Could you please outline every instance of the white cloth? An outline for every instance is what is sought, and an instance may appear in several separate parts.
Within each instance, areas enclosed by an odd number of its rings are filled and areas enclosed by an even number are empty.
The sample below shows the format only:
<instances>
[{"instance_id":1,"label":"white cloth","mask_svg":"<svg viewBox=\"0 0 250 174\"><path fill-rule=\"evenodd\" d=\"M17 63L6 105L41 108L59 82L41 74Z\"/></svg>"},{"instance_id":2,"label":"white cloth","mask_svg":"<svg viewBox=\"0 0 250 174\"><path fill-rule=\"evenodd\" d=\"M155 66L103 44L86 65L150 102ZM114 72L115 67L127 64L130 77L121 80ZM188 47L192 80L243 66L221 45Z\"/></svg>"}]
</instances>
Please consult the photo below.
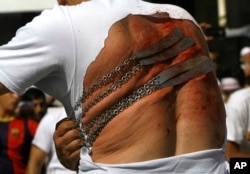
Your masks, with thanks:
<instances>
[{"instance_id":1,"label":"white cloth","mask_svg":"<svg viewBox=\"0 0 250 174\"><path fill-rule=\"evenodd\" d=\"M240 85L237 79L232 77L226 77L221 79L221 85L220 83L221 90L225 91L236 90L240 88Z\"/></svg>"},{"instance_id":2,"label":"white cloth","mask_svg":"<svg viewBox=\"0 0 250 174\"><path fill-rule=\"evenodd\" d=\"M159 12L168 12L172 18L185 19L191 20L198 25L190 14L182 8L173 5L161 4L154 4L139 0L90 0L75 6L60 6L56 5L53 9L44 11L30 23L18 30L16 37L11 40L8 44L0 47L0 80L6 87L15 92L21 93L28 87L33 84L49 94L61 101L64 105L69 115L71 109L81 96L83 87L83 78L88 66L96 57L104 45L104 41L112 24L130 14L142 14L147 15ZM218 170L209 166L209 169L204 169L204 171Z\"/></svg>"},{"instance_id":3,"label":"white cloth","mask_svg":"<svg viewBox=\"0 0 250 174\"><path fill-rule=\"evenodd\" d=\"M44 11L41 15L37 17L30 23L18 30L16 37L6 45L0 46L0 82L14 92L21 93L28 87L34 84L63 103L68 113L71 108L82 94L83 85L82 81L87 67L96 57L104 45L104 41L112 24L118 20L125 17L129 14L152 14L158 12L169 12L171 17L176 18L180 18L194 20L190 14L184 10L176 6L170 5L153 4L138 0L91 0L75 6L60 6L56 5L53 9Z\"/></svg>"},{"instance_id":4,"label":"white cloth","mask_svg":"<svg viewBox=\"0 0 250 174\"><path fill-rule=\"evenodd\" d=\"M244 47L240 50L240 55L241 57L246 55L249 54L250 54L250 47L248 46Z\"/></svg>"},{"instance_id":5,"label":"white cloth","mask_svg":"<svg viewBox=\"0 0 250 174\"><path fill-rule=\"evenodd\" d=\"M117 164L113 165L107 164L93 163L85 148L82 149L79 174L164 174L162 173L171 174L229 174L229 166L225 159L224 149L218 149L208 150L176 156L165 158L148 161L134 163L122 164Z\"/></svg>"},{"instance_id":6,"label":"white cloth","mask_svg":"<svg viewBox=\"0 0 250 174\"><path fill-rule=\"evenodd\" d=\"M241 27L235 28L226 28L225 30L225 34L227 38L238 37L245 37L250 38L250 25L248 24L249 25L245 25Z\"/></svg>"},{"instance_id":7,"label":"white cloth","mask_svg":"<svg viewBox=\"0 0 250 174\"><path fill-rule=\"evenodd\" d=\"M244 88L232 93L227 103L226 107L227 117L226 121L227 125L227 140L230 141L234 142L240 145L240 150L243 152L250 153L250 143L246 138L246 136L245 136L247 132L250 132L250 88Z\"/></svg>"},{"instance_id":8,"label":"white cloth","mask_svg":"<svg viewBox=\"0 0 250 174\"><path fill-rule=\"evenodd\" d=\"M55 128L56 123L61 120L61 119L66 117L66 113L64 108L63 107L60 107L50 110L49 108L48 113L43 118L39 124L39 125L34 138L32 142L32 144L39 148L45 152L51 157L48 161L47 172L46 174L63 174L62 172L69 174L75 174L76 172L69 170L62 166L57 157L53 140L53 135Z\"/></svg>"}]
</instances>

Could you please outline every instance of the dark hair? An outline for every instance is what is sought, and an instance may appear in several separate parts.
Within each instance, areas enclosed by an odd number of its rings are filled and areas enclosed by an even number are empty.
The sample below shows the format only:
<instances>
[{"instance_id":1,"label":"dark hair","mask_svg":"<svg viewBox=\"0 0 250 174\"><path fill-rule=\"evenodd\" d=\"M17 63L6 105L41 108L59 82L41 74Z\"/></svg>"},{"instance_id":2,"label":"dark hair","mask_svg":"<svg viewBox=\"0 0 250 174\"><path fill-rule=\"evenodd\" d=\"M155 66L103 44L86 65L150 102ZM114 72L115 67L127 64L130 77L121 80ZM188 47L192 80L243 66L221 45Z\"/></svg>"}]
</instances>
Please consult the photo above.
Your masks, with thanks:
<instances>
[{"instance_id":1,"label":"dark hair","mask_svg":"<svg viewBox=\"0 0 250 174\"><path fill-rule=\"evenodd\" d=\"M24 117L33 119L39 122L43 117L47 111L46 97L44 92L35 87L31 87L26 90L21 97L20 108L20 115ZM36 100L42 100L43 104L46 106L44 111L39 112L39 115L36 115L35 111L35 107L33 104L33 102Z\"/></svg>"},{"instance_id":2,"label":"dark hair","mask_svg":"<svg viewBox=\"0 0 250 174\"><path fill-rule=\"evenodd\" d=\"M32 87L32 88L27 89L21 97L21 100L24 101L32 101L36 99L42 99L46 100L45 93L42 91L36 88Z\"/></svg>"}]
</instances>

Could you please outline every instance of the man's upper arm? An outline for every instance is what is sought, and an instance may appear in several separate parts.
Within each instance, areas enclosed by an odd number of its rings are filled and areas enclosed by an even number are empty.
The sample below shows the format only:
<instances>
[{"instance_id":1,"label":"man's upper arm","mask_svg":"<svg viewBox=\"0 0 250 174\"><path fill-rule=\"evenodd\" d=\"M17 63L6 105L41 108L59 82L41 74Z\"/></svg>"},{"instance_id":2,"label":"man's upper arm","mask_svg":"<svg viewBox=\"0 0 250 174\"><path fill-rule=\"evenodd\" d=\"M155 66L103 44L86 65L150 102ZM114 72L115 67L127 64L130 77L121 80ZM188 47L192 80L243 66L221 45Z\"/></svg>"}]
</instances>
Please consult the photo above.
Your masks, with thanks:
<instances>
[{"instance_id":1,"label":"man's upper arm","mask_svg":"<svg viewBox=\"0 0 250 174\"><path fill-rule=\"evenodd\" d=\"M11 91L7 88L0 82L0 95L4 94L8 92L9 92Z\"/></svg>"},{"instance_id":2,"label":"man's upper arm","mask_svg":"<svg viewBox=\"0 0 250 174\"><path fill-rule=\"evenodd\" d=\"M26 174L29 174L40 173L41 170L43 165L44 165L45 161L46 158L48 154L41 149L37 147L34 145L32 145L27 168Z\"/></svg>"}]
</instances>

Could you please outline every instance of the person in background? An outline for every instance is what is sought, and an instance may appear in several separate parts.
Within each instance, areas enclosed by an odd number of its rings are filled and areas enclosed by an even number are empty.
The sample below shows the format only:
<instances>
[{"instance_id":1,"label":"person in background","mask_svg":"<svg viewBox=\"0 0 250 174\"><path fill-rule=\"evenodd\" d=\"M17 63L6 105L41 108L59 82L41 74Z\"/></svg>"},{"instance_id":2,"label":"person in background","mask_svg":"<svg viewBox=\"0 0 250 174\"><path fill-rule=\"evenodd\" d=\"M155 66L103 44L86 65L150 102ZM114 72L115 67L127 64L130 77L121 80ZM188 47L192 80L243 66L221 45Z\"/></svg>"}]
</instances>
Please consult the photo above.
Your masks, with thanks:
<instances>
[{"instance_id":1,"label":"person in background","mask_svg":"<svg viewBox=\"0 0 250 174\"><path fill-rule=\"evenodd\" d=\"M28 104L30 101L33 105L35 113L34 118L34 119L39 122L44 116L45 115L47 111L47 107L45 93L37 88L33 87L31 87L27 89L21 97L21 102Z\"/></svg>"},{"instance_id":2,"label":"person in background","mask_svg":"<svg viewBox=\"0 0 250 174\"><path fill-rule=\"evenodd\" d=\"M238 91L240 92L239 94L236 90L236 95L232 94L230 98L228 103L226 105L226 110L227 116L226 120L227 126L227 139L226 148L227 160L230 161L230 158L242 158L246 157L249 158L250 156L250 123L249 102L250 98L249 94L250 90L246 91L243 89ZM235 100L232 103L231 100ZM237 106L241 106L238 109ZM237 102L241 102L242 103L237 103ZM244 98L240 98L240 96L242 97ZM235 104L235 106L232 105Z\"/></svg>"},{"instance_id":3,"label":"person in background","mask_svg":"<svg viewBox=\"0 0 250 174\"><path fill-rule=\"evenodd\" d=\"M220 89L221 89L224 102L225 103L226 103L232 93L241 88L241 87L237 79L233 77L225 77L221 79L220 82Z\"/></svg>"},{"instance_id":4,"label":"person in background","mask_svg":"<svg viewBox=\"0 0 250 174\"><path fill-rule=\"evenodd\" d=\"M249 86L250 68L249 64L250 62L250 47L243 47L240 52L240 56L241 66L244 72L245 84L243 88L238 90L231 94L229 99L228 99L226 107L227 115L226 121L227 125L227 151L227 159L229 160L233 157L250 157L250 101L250 90Z\"/></svg>"},{"instance_id":5,"label":"person in background","mask_svg":"<svg viewBox=\"0 0 250 174\"><path fill-rule=\"evenodd\" d=\"M69 6L80 1L68 0L58 2L67 6L56 6L52 9L43 12L31 22L20 29L11 41L0 47L0 94L10 91L20 93L29 86L33 84L62 102L70 119L58 125L53 137L60 162L66 167L73 170L77 170L79 174L94 173L156 173L228 173L228 164L225 158L224 148L225 132L225 110L213 68L213 64L209 57L206 42L196 21L185 9L169 4L156 4L138 0L90 0L74 6ZM198 162L202 160L202 165Z\"/></svg>"},{"instance_id":6,"label":"person in background","mask_svg":"<svg viewBox=\"0 0 250 174\"><path fill-rule=\"evenodd\" d=\"M241 67L244 71L245 75L245 80L246 82L245 87L249 87L250 85L250 46L247 46L243 47L240 51L240 59Z\"/></svg>"},{"instance_id":7,"label":"person in background","mask_svg":"<svg viewBox=\"0 0 250 174\"><path fill-rule=\"evenodd\" d=\"M34 113L32 117L31 118L35 120L39 123L42 119L47 113L47 109L46 96L44 92L33 86L28 88L27 88L23 94L22 93L21 98L20 107L24 108L20 111L24 111L26 112L22 114L29 113L24 109L28 107L30 106L28 105L32 105L34 109L33 108ZM44 165L43 164L42 170L42 174L45 173L46 166ZM27 114L30 115L32 114Z\"/></svg>"},{"instance_id":8,"label":"person in background","mask_svg":"<svg viewBox=\"0 0 250 174\"><path fill-rule=\"evenodd\" d=\"M59 161L57 157L53 140L53 135L55 128L57 122L66 117L66 113L64 108L62 107L56 107L58 108L54 108L53 112L50 113L45 115L43 119L40 122L37 131L33 140L27 169L26 174L37 174L41 173L42 170L45 163L46 169L46 174L74 174L77 172L70 170L66 169Z\"/></svg>"},{"instance_id":9,"label":"person in background","mask_svg":"<svg viewBox=\"0 0 250 174\"><path fill-rule=\"evenodd\" d=\"M245 77L244 72L238 63L234 65L230 66L221 66L218 72L218 74L217 76L220 82L220 87L223 97L225 103L227 103L228 100L231 94L236 91L245 87Z\"/></svg>"},{"instance_id":10,"label":"person in background","mask_svg":"<svg viewBox=\"0 0 250 174\"><path fill-rule=\"evenodd\" d=\"M7 93L0 96L0 130L1 134L0 139L0 174L25 174L26 169L32 140L35 134L38 124L37 122L29 118L28 113L34 113L31 111L33 107L25 108L25 111L21 110L24 109L21 107L18 109L19 113L16 113L19 101L20 101L20 96L16 94L12 93ZM25 116L19 114L21 113L26 113Z\"/></svg>"}]
</instances>

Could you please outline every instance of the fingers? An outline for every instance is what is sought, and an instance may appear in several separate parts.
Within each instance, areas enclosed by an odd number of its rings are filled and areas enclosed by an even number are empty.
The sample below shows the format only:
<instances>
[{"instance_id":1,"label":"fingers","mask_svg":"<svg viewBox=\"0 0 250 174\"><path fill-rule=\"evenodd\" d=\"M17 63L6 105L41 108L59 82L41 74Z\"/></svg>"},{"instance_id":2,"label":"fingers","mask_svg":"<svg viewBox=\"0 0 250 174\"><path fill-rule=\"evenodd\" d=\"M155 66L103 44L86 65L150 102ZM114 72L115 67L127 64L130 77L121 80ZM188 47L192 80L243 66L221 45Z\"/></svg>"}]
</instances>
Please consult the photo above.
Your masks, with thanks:
<instances>
[{"instance_id":1,"label":"fingers","mask_svg":"<svg viewBox=\"0 0 250 174\"><path fill-rule=\"evenodd\" d=\"M70 130L78 127L78 125L77 125L75 120L74 119L66 118L68 117L64 118L58 122L57 123L55 128L56 130L55 132L56 136L62 136Z\"/></svg>"},{"instance_id":2,"label":"fingers","mask_svg":"<svg viewBox=\"0 0 250 174\"><path fill-rule=\"evenodd\" d=\"M77 147L78 142L76 145L75 142L71 142L73 143L69 146L65 146L65 150L63 150L60 148L56 148L56 150L57 156L62 165L71 170L77 170L79 159L80 161L80 152L81 148L75 149L74 151L70 151L69 153L68 149L69 149Z\"/></svg>"},{"instance_id":3,"label":"fingers","mask_svg":"<svg viewBox=\"0 0 250 174\"><path fill-rule=\"evenodd\" d=\"M209 36L205 34L205 31L208 29L214 27L212 25L204 22L199 24L204 33L205 40L208 41L215 39L214 38L213 36Z\"/></svg>"},{"instance_id":4,"label":"fingers","mask_svg":"<svg viewBox=\"0 0 250 174\"><path fill-rule=\"evenodd\" d=\"M64 156L69 157L73 154L74 154L81 149L82 145L82 139L76 138L72 139L72 138L69 134L64 137L58 138L59 139L54 139L56 149L57 149L58 154L60 154L60 156Z\"/></svg>"},{"instance_id":5,"label":"fingers","mask_svg":"<svg viewBox=\"0 0 250 174\"><path fill-rule=\"evenodd\" d=\"M82 139L74 139L74 140L68 143L65 147L64 154L69 156L75 158L77 152L81 149L82 145ZM78 153L77 156L79 155Z\"/></svg>"},{"instance_id":6,"label":"fingers","mask_svg":"<svg viewBox=\"0 0 250 174\"><path fill-rule=\"evenodd\" d=\"M211 24L204 22L203 22L199 24L202 29L205 30L205 29L213 27Z\"/></svg>"},{"instance_id":7,"label":"fingers","mask_svg":"<svg viewBox=\"0 0 250 174\"><path fill-rule=\"evenodd\" d=\"M81 131L79 127L76 127L75 121L71 119L62 119L57 123L55 132L54 133L53 137L56 145L60 147L66 145L70 144L72 141L79 140Z\"/></svg>"},{"instance_id":8,"label":"fingers","mask_svg":"<svg viewBox=\"0 0 250 174\"><path fill-rule=\"evenodd\" d=\"M75 127L75 121L71 119L63 119L57 124L56 129L53 136L56 151L59 161L67 168L73 170L77 170L78 162L80 158L80 150L82 146L83 142L79 135L81 131L79 127Z\"/></svg>"},{"instance_id":9,"label":"fingers","mask_svg":"<svg viewBox=\"0 0 250 174\"><path fill-rule=\"evenodd\" d=\"M250 141L250 132L246 132L245 135L246 140L249 141Z\"/></svg>"},{"instance_id":10,"label":"fingers","mask_svg":"<svg viewBox=\"0 0 250 174\"><path fill-rule=\"evenodd\" d=\"M71 123L69 122L73 122L71 121L70 120L68 117L66 117L62 119L58 122L57 123L55 127L56 131L60 124L61 125L63 123L68 125L69 124ZM68 122L70 123L65 123L66 121L70 121Z\"/></svg>"}]
</instances>

